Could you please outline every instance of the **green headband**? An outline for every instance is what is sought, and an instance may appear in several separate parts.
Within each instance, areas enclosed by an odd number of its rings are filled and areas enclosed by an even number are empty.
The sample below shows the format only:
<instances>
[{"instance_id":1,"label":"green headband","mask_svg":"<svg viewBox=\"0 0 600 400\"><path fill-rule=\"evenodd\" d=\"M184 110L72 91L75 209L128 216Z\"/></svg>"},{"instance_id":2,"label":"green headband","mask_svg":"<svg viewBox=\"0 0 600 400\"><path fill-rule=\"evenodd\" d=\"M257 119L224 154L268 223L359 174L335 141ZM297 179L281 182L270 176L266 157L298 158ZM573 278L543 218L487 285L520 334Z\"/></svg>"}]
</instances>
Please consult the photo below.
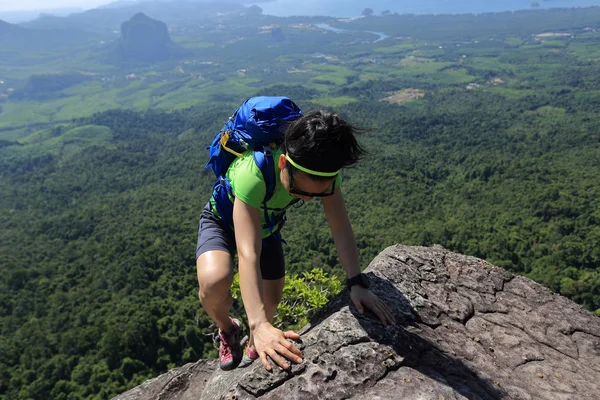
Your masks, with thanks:
<instances>
[{"instance_id":1,"label":"green headband","mask_svg":"<svg viewBox=\"0 0 600 400\"><path fill-rule=\"evenodd\" d=\"M312 170L301 166L295 162L286 154L285 153L285 158L296 168L299 170L312 175L327 177L332 177L336 176L339 172L339 170L335 172L321 172Z\"/></svg>"}]
</instances>

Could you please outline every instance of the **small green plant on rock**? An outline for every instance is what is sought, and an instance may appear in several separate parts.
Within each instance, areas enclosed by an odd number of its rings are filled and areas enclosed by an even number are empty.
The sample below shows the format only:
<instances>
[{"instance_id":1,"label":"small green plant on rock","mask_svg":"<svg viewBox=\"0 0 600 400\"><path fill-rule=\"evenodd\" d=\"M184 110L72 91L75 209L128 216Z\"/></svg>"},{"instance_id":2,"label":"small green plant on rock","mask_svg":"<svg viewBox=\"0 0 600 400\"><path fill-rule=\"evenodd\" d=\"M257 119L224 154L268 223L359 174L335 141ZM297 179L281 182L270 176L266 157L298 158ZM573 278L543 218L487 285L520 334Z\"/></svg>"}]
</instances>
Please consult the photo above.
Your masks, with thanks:
<instances>
[{"instance_id":1,"label":"small green plant on rock","mask_svg":"<svg viewBox=\"0 0 600 400\"><path fill-rule=\"evenodd\" d=\"M313 270L287 276L283 292L282 300L278 307L274 318L273 325L278 328L284 330L296 330L301 328L307 323L317 310L321 309L331 298L340 292L342 288L342 284L336 276L331 276L327 274L320 268L313 268ZM237 272L234 277L233 284L231 289L232 295L235 299L241 299L241 295L239 283L239 275Z\"/></svg>"}]
</instances>

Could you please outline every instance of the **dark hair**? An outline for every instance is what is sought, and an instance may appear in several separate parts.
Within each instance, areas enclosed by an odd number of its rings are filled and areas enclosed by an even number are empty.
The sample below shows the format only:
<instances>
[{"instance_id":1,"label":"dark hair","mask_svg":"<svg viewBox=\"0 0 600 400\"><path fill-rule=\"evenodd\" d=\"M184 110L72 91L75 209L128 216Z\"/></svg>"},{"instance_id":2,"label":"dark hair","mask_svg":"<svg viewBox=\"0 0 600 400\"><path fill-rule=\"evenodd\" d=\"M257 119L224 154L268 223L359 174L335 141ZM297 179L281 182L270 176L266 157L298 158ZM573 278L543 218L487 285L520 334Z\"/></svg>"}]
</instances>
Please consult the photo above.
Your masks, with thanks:
<instances>
[{"instance_id":1,"label":"dark hair","mask_svg":"<svg viewBox=\"0 0 600 400\"><path fill-rule=\"evenodd\" d=\"M322 172L334 172L358 162L367 153L357 141L355 136L359 131L337 115L326 111L313 111L292 122L286 130L282 149L293 161L306 168ZM312 180L327 180L332 178L307 174ZM289 163L292 174L297 170Z\"/></svg>"}]
</instances>

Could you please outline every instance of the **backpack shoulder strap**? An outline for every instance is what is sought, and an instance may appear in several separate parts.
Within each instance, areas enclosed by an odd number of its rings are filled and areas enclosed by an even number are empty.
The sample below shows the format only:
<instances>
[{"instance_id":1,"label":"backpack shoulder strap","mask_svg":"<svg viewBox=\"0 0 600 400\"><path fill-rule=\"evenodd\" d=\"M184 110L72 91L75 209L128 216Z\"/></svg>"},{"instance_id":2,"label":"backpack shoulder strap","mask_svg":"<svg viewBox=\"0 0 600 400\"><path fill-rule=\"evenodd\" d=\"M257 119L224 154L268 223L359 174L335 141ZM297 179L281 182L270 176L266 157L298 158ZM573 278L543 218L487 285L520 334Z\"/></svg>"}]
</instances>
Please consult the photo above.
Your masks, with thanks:
<instances>
[{"instance_id":1,"label":"backpack shoulder strap","mask_svg":"<svg viewBox=\"0 0 600 400\"><path fill-rule=\"evenodd\" d=\"M272 151L269 145L265 145L267 146L263 146L262 150L257 150L253 152L254 161L260 170L264 178L266 187L265 202L269 200L273 196L276 186L274 166L274 160Z\"/></svg>"},{"instance_id":2,"label":"backpack shoulder strap","mask_svg":"<svg viewBox=\"0 0 600 400\"><path fill-rule=\"evenodd\" d=\"M270 145L265 145L261 150L257 150L253 152L254 161L262 173L266 187L266 193L263 202L263 208L265 221L271 234L281 241L285 243L281 237L277 233L273 231L277 222L275 218L270 218L269 215L267 205L267 201L271 199L274 193L276 185L276 179L274 165L274 158Z\"/></svg>"}]
</instances>

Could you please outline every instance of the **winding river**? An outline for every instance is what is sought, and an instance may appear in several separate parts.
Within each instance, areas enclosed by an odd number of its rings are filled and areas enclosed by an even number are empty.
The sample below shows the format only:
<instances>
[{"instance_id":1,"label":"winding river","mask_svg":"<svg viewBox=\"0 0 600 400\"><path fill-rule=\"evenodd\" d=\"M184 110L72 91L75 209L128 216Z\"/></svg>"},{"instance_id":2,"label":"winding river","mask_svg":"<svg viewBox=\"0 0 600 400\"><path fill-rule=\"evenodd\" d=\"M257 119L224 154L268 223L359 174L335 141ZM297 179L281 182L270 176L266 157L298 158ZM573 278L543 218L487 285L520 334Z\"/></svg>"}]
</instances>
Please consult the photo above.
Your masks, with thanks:
<instances>
[{"instance_id":1,"label":"winding river","mask_svg":"<svg viewBox=\"0 0 600 400\"><path fill-rule=\"evenodd\" d=\"M377 43L391 36L384 34L386 33L371 31L358 31L336 28L324 23L320 23L318 24L314 24L315 27L325 30L338 33L351 32L364 32L379 36L373 43Z\"/></svg>"}]
</instances>

